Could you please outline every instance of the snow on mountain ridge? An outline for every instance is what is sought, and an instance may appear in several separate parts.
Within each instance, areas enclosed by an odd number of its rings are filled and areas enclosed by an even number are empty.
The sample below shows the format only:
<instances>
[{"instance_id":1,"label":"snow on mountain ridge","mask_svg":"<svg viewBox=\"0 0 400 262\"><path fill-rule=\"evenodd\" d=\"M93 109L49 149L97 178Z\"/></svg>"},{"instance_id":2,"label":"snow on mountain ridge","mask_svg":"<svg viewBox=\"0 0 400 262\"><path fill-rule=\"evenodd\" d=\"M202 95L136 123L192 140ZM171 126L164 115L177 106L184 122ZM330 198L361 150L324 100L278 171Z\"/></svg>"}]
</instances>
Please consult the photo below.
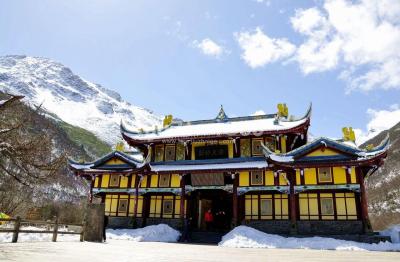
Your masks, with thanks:
<instances>
[{"instance_id":1,"label":"snow on mountain ridge","mask_svg":"<svg viewBox=\"0 0 400 262\"><path fill-rule=\"evenodd\" d=\"M0 58L0 91L24 95L26 103L38 105L41 104L44 109L55 114L64 121L70 124L81 127L90 131L106 142L111 145L115 144L121 138L119 126L121 119L130 126L134 128L152 128L156 125L160 125L162 118L154 114L150 110L135 106L123 100L117 92L105 88L100 85L89 82L76 75L67 67L61 64L46 58L23 56L4 56Z\"/></svg>"}]
</instances>

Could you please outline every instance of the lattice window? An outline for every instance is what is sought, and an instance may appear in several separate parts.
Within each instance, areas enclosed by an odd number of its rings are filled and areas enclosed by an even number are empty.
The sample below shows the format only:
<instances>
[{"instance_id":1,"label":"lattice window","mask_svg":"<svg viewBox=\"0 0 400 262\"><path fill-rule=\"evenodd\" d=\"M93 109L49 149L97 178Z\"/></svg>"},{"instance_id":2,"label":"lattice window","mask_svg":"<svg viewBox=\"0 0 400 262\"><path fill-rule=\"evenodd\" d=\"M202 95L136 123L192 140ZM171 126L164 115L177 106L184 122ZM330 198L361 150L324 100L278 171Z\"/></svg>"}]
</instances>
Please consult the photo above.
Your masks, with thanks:
<instances>
[{"instance_id":1,"label":"lattice window","mask_svg":"<svg viewBox=\"0 0 400 262\"><path fill-rule=\"evenodd\" d=\"M164 200L163 203L163 214L172 214L173 212L173 200Z\"/></svg>"},{"instance_id":2,"label":"lattice window","mask_svg":"<svg viewBox=\"0 0 400 262\"><path fill-rule=\"evenodd\" d=\"M331 168L329 167L324 167L322 168L318 168L318 182L321 183L328 183L332 182L332 175Z\"/></svg>"},{"instance_id":3,"label":"lattice window","mask_svg":"<svg viewBox=\"0 0 400 262\"><path fill-rule=\"evenodd\" d=\"M260 202L260 208L261 216L272 216L273 214L273 206L272 199L261 199Z\"/></svg>"},{"instance_id":4,"label":"lattice window","mask_svg":"<svg viewBox=\"0 0 400 262\"><path fill-rule=\"evenodd\" d=\"M270 150L273 152L275 152L276 148L276 139L273 137L266 137L265 140L265 144L268 148Z\"/></svg>"},{"instance_id":5,"label":"lattice window","mask_svg":"<svg viewBox=\"0 0 400 262\"><path fill-rule=\"evenodd\" d=\"M258 195L245 195L245 219L258 220L283 220L289 218L288 214L289 212L288 207L288 196L285 194L264 194Z\"/></svg>"},{"instance_id":6,"label":"lattice window","mask_svg":"<svg viewBox=\"0 0 400 262\"><path fill-rule=\"evenodd\" d=\"M321 215L334 215L334 208L333 199L331 198L322 198L320 199L321 211Z\"/></svg>"},{"instance_id":7,"label":"lattice window","mask_svg":"<svg viewBox=\"0 0 400 262\"><path fill-rule=\"evenodd\" d=\"M165 148L165 161L175 161L175 145L167 145Z\"/></svg>"},{"instance_id":8,"label":"lattice window","mask_svg":"<svg viewBox=\"0 0 400 262\"><path fill-rule=\"evenodd\" d=\"M264 139L252 139L252 155L254 156L258 156L263 154L261 142L262 144L263 140Z\"/></svg>"},{"instance_id":9,"label":"lattice window","mask_svg":"<svg viewBox=\"0 0 400 262\"><path fill-rule=\"evenodd\" d=\"M110 177L109 186L112 187L119 187L120 183L120 176L118 175L111 175Z\"/></svg>"},{"instance_id":10,"label":"lattice window","mask_svg":"<svg viewBox=\"0 0 400 262\"><path fill-rule=\"evenodd\" d=\"M263 171L252 171L251 174L251 179L250 184L253 185L263 185L263 181L264 173Z\"/></svg>"},{"instance_id":11,"label":"lattice window","mask_svg":"<svg viewBox=\"0 0 400 262\"><path fill-rule=\"evenodd\" d=\"M128 199L120 199L119 202L118 209L118 213L125 213L125 215L128 209Z\"/></svg>"},{"instance_id":12,"label":"lattice window","mask_svg":"<svg viewBox=\"0 0 400 262\"><path fill-rule=\"evenodd\" d=\"M183 143L177 143L176 146L176 160L185 160L185 147Z\"/></svg>"},{"instance_id":13,"label":"lattice window","mask_svg":"<svg viewBox=\"0 0 400 262\"><path fill-rule=\"evenodd\" d=\"M155 161L157 162L164 161L164 145L156 145L155 148Z\"/></svg>"},{"instance_id":14,"label":"lattice window","mask_svg":"<svg viewBox=\"0 0 400 262\"><path fill-rule=\"evenodd\" d=\"M159 176L159 187L169 187L170 183L170 175L168 174L162 174L160 175Z\"/></svg>"},{"instance_id":15,"label":"lattice window","mask_svg":"<svg viewBox=\"0 0 400 262\"><path fill-rule=\"evenodd\" d=\"M240 151L241 157L250 157L251 153L250 146L250 139L240 139Z\"/></svg>"}]
</instances>

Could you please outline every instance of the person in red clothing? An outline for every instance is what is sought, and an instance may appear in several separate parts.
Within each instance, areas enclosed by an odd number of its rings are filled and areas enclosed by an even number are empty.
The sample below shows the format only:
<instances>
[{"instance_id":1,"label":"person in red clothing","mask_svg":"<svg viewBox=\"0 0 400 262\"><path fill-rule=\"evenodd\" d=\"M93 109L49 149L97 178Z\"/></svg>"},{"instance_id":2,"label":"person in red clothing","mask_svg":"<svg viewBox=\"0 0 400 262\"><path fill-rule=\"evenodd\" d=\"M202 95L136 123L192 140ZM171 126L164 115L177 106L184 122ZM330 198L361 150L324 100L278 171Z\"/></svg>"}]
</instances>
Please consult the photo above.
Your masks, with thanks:
<instances>
[{"instance_id":1,"label":"person in red clothing","mask_svg":"<svg viewBox=\"0 0 400 262\"><path fill-rule=\"evenodd\" d=\"M205 214L204 218L206 226L206 230L210 230L212 226L214 219L211 209L208 209L206 213Z\"/></svg>"}]
</instances>

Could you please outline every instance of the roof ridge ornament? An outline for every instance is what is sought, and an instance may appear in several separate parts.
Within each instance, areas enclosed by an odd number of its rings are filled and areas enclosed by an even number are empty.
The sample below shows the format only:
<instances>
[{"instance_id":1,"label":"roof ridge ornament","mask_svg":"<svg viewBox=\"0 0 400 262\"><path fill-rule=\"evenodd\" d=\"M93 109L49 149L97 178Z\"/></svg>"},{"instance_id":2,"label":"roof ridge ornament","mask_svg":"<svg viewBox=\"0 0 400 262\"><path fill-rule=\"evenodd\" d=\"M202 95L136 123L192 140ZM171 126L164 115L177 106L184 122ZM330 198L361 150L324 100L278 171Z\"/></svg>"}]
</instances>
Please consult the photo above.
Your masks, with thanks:
<instances>
[{"instance_id":1,"label":"roof ridge ornament","mask_svg":"<svg viewBox=\"0 0 400 262\"><path fill-rule=\"evenodd\" d=\"M227 120L228 118L228 117L225 112L223 108L223 104L222 106L221 104L219 112L216 118L216 119L221 120Z\"/></svg>"}]
</instances>

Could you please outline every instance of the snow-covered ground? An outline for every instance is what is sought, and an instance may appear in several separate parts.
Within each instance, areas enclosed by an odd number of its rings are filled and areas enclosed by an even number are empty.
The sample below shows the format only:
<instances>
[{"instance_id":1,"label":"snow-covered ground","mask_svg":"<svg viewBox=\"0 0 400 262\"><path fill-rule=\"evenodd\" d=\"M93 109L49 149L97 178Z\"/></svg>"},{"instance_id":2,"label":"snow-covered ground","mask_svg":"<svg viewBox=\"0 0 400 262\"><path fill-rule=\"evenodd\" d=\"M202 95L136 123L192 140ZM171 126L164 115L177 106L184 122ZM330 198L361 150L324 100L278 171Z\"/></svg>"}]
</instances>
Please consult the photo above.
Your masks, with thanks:
<instances>
[{"instance_id":1,"label":"snow-covered ground","mask_svg":"<svg viewBox=\"0 0 400 262\"><path fill-rule=\"evenodd\" d=\"M370 244L351 241L339 240L331 238L319 237L298 238L292 237L284 237L265 233L249 227L243 226L239 226L234 229L223 237L221 242L218 245L222 247L251 248L273 248L296 249L307 249L330 250L341 250L374 251L400 251L400 243L381 242L378 244Z\"/></svg>"},{"instance_id":2,"label":"snow-covered ground","mask_svg":"<svg viewBox=\"0 0 400 262\"><path fill-rule=\"evenodd\" d=\"M237 227L223 237L219 245L220 247L243 248L265 248L274 249L278 248L287 249L305 249L328 250L345 250L368 251L400 251L399 234L400 230L400 226L398 225L380 233L383 235L391 236L394 243L387 242L383 242L376 244L370 244L351 241L339 240L331 238L319 237L298 238L294 237L285 237L264 233L253 228L242 226ZM180 236L180 232L164 224L160 224L137 229L107 229L107 241L150 242L177 242ZM50 242L53 234L34 234L20 233L18 242ZM57 240L59 242L79 242L79 235L72 235L59 233ZM0 243L11 242L12 237L12 233L0 233ZM42 228L29 226L21 229L30 230L46 230ZM65 231L68 229L60 229Z\"/></svg>"},{"instance_id":3,"label":"snow-covered ground","mask_svg":"<svg viewBox=\"0 0 400 262\"><path fill-rule=\"evenodd\" d=\"M116 229L118 230L109 229L106 231L107 239L110 240L125 240L139 242L177 242L180 236L180 232L174 229L167 225L163 224L159 224L137 229ZM52 234L46 233L20 233L18 238L18 242L47 242L52 240ZM65 234L59 233L56 241L63 242L80 241L80 236L78 235ZM0 243L5 243L11 242L12 238L12 233L0 233ZM47 230L44 228L30 226L21 227L22 230ZM67 229L60 229L60 231L67 231Z\"/></svg>"},{"instance_id":4,"label":"snow-covered ground","mask_svg":"<svg viewBox=\"0 0 400 262\"><path fill-rule=\"evenodd\" d=\"M47 242L52 240L52 234L48 233L19 233L18 240L18 242ZM57 240L58 241L63 241L61 242L70 241L77 241L81 240L79 235L66 234L58 233ZM0 243L7 243L11 242L13 233L0 233ZM43 231L48 229L42 227L26 226L21 226L21 230L34 230ZM67 229L59 228L59 231L68 231ZM9 228L11 227L2 226L2 228Z\"/></svg>"}]
</instances>

